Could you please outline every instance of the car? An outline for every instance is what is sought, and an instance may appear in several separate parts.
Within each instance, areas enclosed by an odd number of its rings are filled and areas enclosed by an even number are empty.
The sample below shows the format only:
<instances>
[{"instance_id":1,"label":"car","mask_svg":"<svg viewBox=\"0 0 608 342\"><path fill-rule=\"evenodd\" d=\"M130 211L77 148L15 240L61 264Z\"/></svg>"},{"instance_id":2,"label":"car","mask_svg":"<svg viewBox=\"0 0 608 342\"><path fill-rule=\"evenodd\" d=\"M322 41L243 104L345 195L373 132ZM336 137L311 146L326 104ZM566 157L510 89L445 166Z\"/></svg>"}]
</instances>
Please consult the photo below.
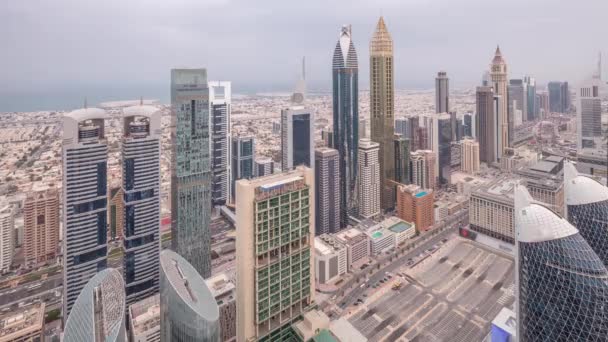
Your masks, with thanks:
<instances>
[{"instance_id":1,"label":"car","mask_svg":"<svg viewBox=\"0 0 608 342\"><path fill-rule=\"evenodd\" d=\"M386 280L382 279L381 278L380 283L384 283L385 281Z\"/></svg>"},{"instance_id":2,"label":"car","mask_svg":"<svg viewBox=\"0 0 608 342\"><path fill-rule=\"evenodd\" d=\"M367 297L367 293L364 293L363 296L366 297Z\"/></svg>"},{"instance_id":3,"label":"car","mask_svg":"<svg viewBox=\"0 0 608 342\"><path fill-rule=\"evenodd\" d=\"M357 306L359 305L359 302L356 302L352 305Z\"/></svg>"}]
</instances>

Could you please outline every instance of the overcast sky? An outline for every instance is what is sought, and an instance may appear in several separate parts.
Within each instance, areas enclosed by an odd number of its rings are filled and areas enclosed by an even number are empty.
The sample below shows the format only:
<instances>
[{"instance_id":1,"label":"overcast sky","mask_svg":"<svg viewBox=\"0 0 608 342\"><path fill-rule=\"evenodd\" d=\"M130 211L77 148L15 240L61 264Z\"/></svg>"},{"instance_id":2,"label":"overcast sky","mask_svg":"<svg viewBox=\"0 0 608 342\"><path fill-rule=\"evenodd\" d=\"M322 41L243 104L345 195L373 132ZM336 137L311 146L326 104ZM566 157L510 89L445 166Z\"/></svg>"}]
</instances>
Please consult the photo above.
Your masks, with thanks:
<instances>
[{"instance_id":1,"label":"overcast sky","mask_svg":"<svg viewBox=\"0 0 608 342\"><path fill-rule=\"evenodd\" d=\"M0 91L56 89L84 85L158 86L168 87L170 67L207 67L210 79L232 80L234 89L258 87L260 91L293 84L298 75L301 56L306 56L308 81L312 88L330 89L331 58L341 24L352 24L355 45L359 55L361 88L367 88L369 40L379 16L383 14L395 45L395 72L397 87L431 87L437 70L446 70L454 87L476 85L488 65L498 43L509 66L511 79L530 73L542 85L550 80L577 80L591 74L595 67L598 51L603 50L608 61L608 0L339 0L241 0L2 0L0 15Z\"/></svg>"}]
</instances>

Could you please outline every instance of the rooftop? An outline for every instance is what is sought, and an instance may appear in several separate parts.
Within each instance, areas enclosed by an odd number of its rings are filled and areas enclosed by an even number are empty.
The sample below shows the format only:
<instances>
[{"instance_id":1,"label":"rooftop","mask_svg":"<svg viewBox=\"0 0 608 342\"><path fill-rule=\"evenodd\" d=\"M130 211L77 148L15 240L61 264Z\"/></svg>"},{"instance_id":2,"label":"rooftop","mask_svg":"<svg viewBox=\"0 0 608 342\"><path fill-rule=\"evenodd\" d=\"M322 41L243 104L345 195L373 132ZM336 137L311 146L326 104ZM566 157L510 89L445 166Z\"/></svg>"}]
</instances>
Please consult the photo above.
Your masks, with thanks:
<instances>
[{"instance_id":1,"label":"rooftop","mask_svg":"<svg viewBox=\"0 0 608 342\"><path fill-rule=\"evenodd\" d=\"M316 237L314 242L315 250L318 254L325 255L331 254L340 250L344 248L343 244L339 241L334 236L327 234L323 234Z\"/></svg>"},{"instance_id":2,"label":"rooftop","mask_svg":"<svg viewBox=\"0 0 608 342\"><path fill-rule=\"evenodd\" d=\"M400 222L388 228L390 230L395 233L400 233L405 231L411 228L412 226L410 223L403 221Z\"/></svg>"},{"instance_id":3,"label":"rooftop","mask_svg":"<svg viewBox=\"0 0 608 342\"><path fill-rule=\"evenodd\" d=\"M132 304L130 307L129 312L132 329L135 335L138 335L156 328L160 326L160 294L155 295Z\"/></svg>"},{"instance_id":4,"label":"rooftop","mask_svg":"<svg viewBox=\"0 0 608 342\"><path fill-rule=\"evenodd\" d=\"M0 341L10 341L17 340L21 336L42 328L45 310L45 303L36 303L19 309L18 309L0 317Z\"/></svg>"}]
</instances>

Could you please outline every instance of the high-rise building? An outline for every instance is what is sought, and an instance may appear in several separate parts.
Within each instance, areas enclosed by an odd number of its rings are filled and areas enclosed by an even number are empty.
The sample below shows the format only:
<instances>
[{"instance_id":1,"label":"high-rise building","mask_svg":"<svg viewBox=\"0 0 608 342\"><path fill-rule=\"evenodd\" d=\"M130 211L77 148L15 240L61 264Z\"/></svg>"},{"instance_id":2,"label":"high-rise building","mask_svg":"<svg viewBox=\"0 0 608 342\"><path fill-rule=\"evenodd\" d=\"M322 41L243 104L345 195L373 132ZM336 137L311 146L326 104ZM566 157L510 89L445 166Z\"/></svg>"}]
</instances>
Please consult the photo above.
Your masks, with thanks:
<instances>
[{"instance_id":1,"label":"high-rise building","mask_svg":"<svg viewBox=\"0 0 608 342\"><path fill-rule=\"evenodd\" d=\"M436 113L449 113L449 79L445 71L439 71L435 80L435 105Z\"/></svg>"},{"instance_id":2,"label":"high-rise building","mask_svg":"<svg viewBox=\"0 0 608 342\"><path fill-rule=\"evenodd\" d=\"M24 217L24 252L25 264L29 267L35 267L45 263L55 261L59 245L59 237L60 221L59 209L60 205L59 200L59 194L55 188L47 188L38 190L29 194L25 200L23 209Z\"/></svg>"},{"instance_id":3,"label":"high-rise building","mask_svg":"<svg viewBox=\"0 0 608 342\"><path fill-rule=\"evenodd\" d=\"M257 177L261 177L269 175L274 173L274 161L269 157L266 157L262 158L257 158L255 161L255 176Z\"/></svg>"},{"instance_id":4,"label":"high-rise building","mask_svg":"<svg viewBox=\"0 0 608 342\"><path fill-rule=\"evenodd\" d=\"M412 184L410 185L399 185L397 188L397 216L403 220L414 223L418 231L425 231L431 228L434 223L434 194L432 189L421 189L418 185Z\"/></svg>"},{"instance_id":5,"label":"high-rise building","mask_svg":"<svg viewBox=\"0 0 608 342\"><path fill-rule=\"evenodd\" d=\"M95 108L84 108L71 112L63 117L63 184L62 188L63 210L63 291L63 314L64 320L69 318L74 302L88 281L107 267L107 173L108 147L105 135L105 127L106 111Z\"/></svg>"},{"instance_id":6,"label":"high-rise building","mask_svg":"<svg viewBox=\"0 0 608 342\"><path fill-rule=\"evenodd\" d=\"M326 147L328 147L333 148L334 144L334 139L333 130L330 128L326 127L321 130L321 137Z\"/></svg>"},{"instance_id":7,"label":"high-rise building","mask_svg":"<svg viewBox=\"0 0 608 342\"><path fill-rule=\"evenodd\" d=\"M423 121L428 133L430 149L434 152L437 157L435 165L435 174L437 178L438 185L442 186L450 184L451 160L452 124L452 119L450 115L445 113L426 116L423 116Z\"/></svg>"},{"instance_id":8,"label":"high-rise building","mask_svg":"<svg viewBox=\"0 0 608 342\"><path fill-rule=\"evenodd\" d=\"M573 163L567 162L564 166L565 202L568 221L576 227L605 265L608 265L608 188L597 181L587 176L578 173Z\"/></svg>"},{"instance_id":9,"label":"high-rise building","mask_svg":"<svg viewBox=\"0 0 608 342\"><path fill-rule=\"evenodd\" d=\"M232 202L235 202L235 182L240 179L249 179L255 177L254 161L255 159L255 140L253 136L232 136L232 160L231 164L232 172L231 171L232 178L231 182Z\"/></svg>"},{"instance_id":10,"label":"high-rise building","mask_svg":"<svg viewBox=\"0 0 608 342\"><path fill-rule=\"evenodd\" d=\"M161 342L195 342L199 341L220 342L219 310L215 299L203 278L187 260L178 254L170 250L163 250L160 255L160 284L161 294L160 298L161 322Z\"/></svg>"},{"instance_id":11,"label":"high-rise building","mask_svg":"<svg viewBox=\"0 0 608 342\"><path fill-rule=\"evenodd\" d=\"M110 189L108 198L109 202L108 211L108 220L109 224L108 239L122 239L124 234L124 195L120 181L116 186L112 186Z\"/></svg>"},{"instance_id":12,"label":"high-rise building","mask_svg":"<svg viewBox=\"0 0 608 342\"><path fill-rule=\"evenodd\" d=\"M425 189L434 189L436 184L436 175L435 171L437 162L435 152L428 150L419 150L414 152L410 153L410 171L412 183L417 185Z\"/></svg>"},{"instance_id":13,"label":"high-rise building","mask_svg":"<svg viewBox=\"0 0 608 342\"><path fill-rule=\"evenodd\" d=\"M405 138L399 134L395 134L394 144L395 156L395 181L402 184L409 184L411 176L410 175L410 140Z\"/></svg>"},{"instance_id":14,"label":"high-rise building","mask_svg":"<svg viewBox=\"0 0 608 342\"><path fill-rule=\"evenodd\" d=\"M380 17L370 43L370 86L371 140L379 144L380 185L381 193L381 206L383 210L394 208L395 203L394 196L394 162L394 74L393 51L393 41L386 27L383 17Z\"/></svg>"},{"instance_id":15,"label":"high-rise building","mask_svg":"<svg viewBox=\"0 0 608 342\"><path fill-rule=\"evenodd\" d=\"M84 341L103 342L126 342L126 312L125 285L119 271L111 268L107 268L89 278L79 294L65 323L63 342L80 342Z\"/></svg>"},{"instance_id":16,"label":"high-rise building","mask_svg":"<svg viewBox=\"0 0 608 342\"><path fill-rule=\"evenodd\" d=\"M205 280L214 297L216 300L219 310L219 317L221 336L221 341L227 341L227 342L236 340L236 288L233 282L230 281L225 273L220 273Z\"/></svg>"},{"instance_id":17,"label":"high-rise building","mask_svg":"<svg viewBox=\"0 0 608 342\"><path fill-rule=\"evenodd\" d=\"M561 113L565 113L569 110L570 104L570 95L569 91L568 82L554 82L548 82L549 106L550 112Z\"/></svg>"},{"instance_id":18,"label":"high-rise building","mask_svg":"<svg viewBox=\"0 0 608 342\"><path fill-rule=\"evenodd\" d=\"M520 341L608 341L607 307L608 297L608 272L602 262L574 226L570 225L566 220L532 199L525 189L519 185L515 191L515 223L517 235L516 293L517 323L517 336Z\"/></svg>"},{"instance_id":19,"label":"high-rise building","mask_svg":"<svg viewBox=\"0 0 608 342\"><path fill-rule=\"evenodd\" d=\"M189 261L204 278L211 275L211 238L209 229L211 209L211 175L209 117L209 93L206 69L172 69L171 74L171 133L173 150L171 166L172 240L172 249Z\"/></svg>"},{"instance_id":20,"label":"high-rise building","mask_svg":"<svg viewBox=\"0 0 608 342\"><path fill-rule=\"evenodd\" d=\"M211 190L211 196L213 205L222 205L228 202L229 197L230 175L230 160L231 126L230 122L231 114L231 82L227 81L208 81L210 113L209 111L210 124L209 126L211 145L210 157L211 163L211 175L212 179Z\"/></svg>"},{"instance_id":21,"label":"high-rise building","mask_svg":"<svg viewBox=\"0 0 608 342\"><path fill-rule=\"evenodd\" d=\"M461 171L468 173L474 173L478 172L480 167L479 154L479 143L472 139L463 139L461 146L462 147L461 154Z\"/></svg>"},{"instance_id":22,"label":"high-rise building","mask_svg":"<svg viewBox=\"0 0 608 342\"><path fill-rule=\"evenodd\" d=\"M302 106L294 106L281 111L281 148L282 156L281 163L283 171L290 170L301 164L310 168L314 168L314 112L311 110Z\"/></svg>"},{"instance_id":23,"label":"high-rise building","mask_svg":"<svg viewBox=\"0 0 608 342\"><path fill-rule=\"evenodd\" d=\"M498 121L498 129L496 133L498 140L497 150L498 152L497 156L499 160L504 153L505 149L509 147L509 127L512 127L512 119L508 117L507 96L507 66L498 46L497 48L491 66L491 70L490 74L494 93L498 98L497 108L496 112Z\"/></svg>"},{"instance_id":24,"label":"high-rise building","mask_svg":"<svg viewBox=\"0 0 608 342\"><path fill-rule=\"evenodd\" d=\"M600 81L597 79L592 79L581 86L578 93L577 114L577 146L579 149L586 148L592 148L599 147L602 142L602 130L601 115L602 111L601 100L599 92L600 88Z\"/></svg>"},{"instance_id":25,"label":"high-rise building","mask_svg":"<svg viewBox=\"0 0 608 342\"><path fill-rule=\"evenodd\" d=\"M539 100L539 115L541 119L544 119L548 117L550 112L549 107L549 96L548 92L544 91L539 93L538 92Z\"/></svg>"},{"instance_id":26,"label":"high-rise building","mask_svg":"<svg viewBox=\"0 0 608 342\"><path fill-rule=\"evenodd\" d=\"M367 218L381 214L380 172L379 157L379 144L368 139L362 139L359 141L358 172L359 177L358 192L358 213L360 217Z\"/></svg>"},{"instance_id":27,"label":"high-rise building","mask_svg":"<svg viewBox=\"0 0 608 342\"><path fill-rule=\"evenodd\" d=\"M2 201L0 198L0 272L7 272L10 268L12 263L14 251L14 213L11 204L7 201Z\"/></svg>"},{"instance_id":28,"label":"high-rise building","mask_svg":"<svg viewBox=\"0 0 608 342\"><path fill-rule=\"evenodd\" d=\"M126 296L127 306L135 302L158 292L158 282L160 243L160 165L161 113L157 107L144 105L139 105L123 109L122 168L122 191L124 195L124 204L123 213L124 225L122 241L124 250L123 265L123 276L126 286Z\"/></svg>"},{"instance_id":29,"label":"high-rise building","mask_svg":"<svg viewBox=\"0 0 608 342\"><path fill-rule=\"evenodd\" d=\"M160 294L151 296L130 305L128 309L129 337L129 341L134 342L160 342Z\"/></svg>"},{"instance_id":30,"label":"high-rise building","mask_svg":"<svg viewBox=\"0 0 608 342\"><path fill-rule=\"evenodd\" d=\"M514 120L514 126L518 126L522 122L527 120L527 105L528 103L526 95L527 95L527 84L521 79L512 79L509 81L508 92L508 115L513 116ZM518 117L519 114L522 117Z\"/></svg>"},{"instance_id":31,"label":"high-rise building","mask_svg":"<svg viewBox=\"0 0 608 342\"><path fill-rule=\"evenodd\" d=\"M499 127L498 120L495 110L494 93L493 88L489 87L477 87L476 96L476 106L477 110L476 115L476 133L480 148L480 161L488 163L488 164L497 162L498 158L497 151L498 148L497 143L498 130L496 129Z\"/></svg>"},{"instance_id":32,"label":"high-rise building","mask_svg":"<svg viewBox=\"0 0 608 342\"><path fill-rule=\"evenodd\" d=\"M466 137L476 138L475 129L475 120L476 116L472 113L465 113L463 119L463 136Z\"/></svg>"},{"instance_id":33,"label":"high-rise building","mask_svg":"<svg viewBox=\"0 0 608 342\"><path fill-rule=\"evenodd\" d=\"M333 144L326 146L335 148L339 154L340 191L342 195L340 199L340 227L345 228L348 223L348 214L354 212L356 208L355 194L357 190L356 185L357 181L359 129L358 100L358 65L357 54L352 39L351 25L342 27L339 38L334 51L332 71L333 88Z\"/></svg>"},{"instance_id":34,"label":"high-rise building","mask_svg":"<svg viewBox=\"0 0 608 342\"><path fill-rule=\"evenodd\" d=\"M290 327L293 320L303 314L314 300L314 260L312 256L313 250L315 206L314 181L314 170L301 166L293 170L265 177L238 181L236 185L236 204L237 210L236 229L238 237L236 243L237 279L237 341L268 341L287 340L293 335Z\"/></svg>"},{"instance_id":35,"label":"high-rise building","mask_svg":"<svg viewBox=\"0 0 608 342\"><path fill-rule=\"evenodd\" d=\"M529 76L525 76L523 80L526 86L526 105L527 111L525 121L535 121L538 117L538 111L537 113L538 104L536 101L536 83L535 79Z\"/></svg>"},{"instance_id":36,"label":"high-rise building","mask_svg":"<svg viewBox=\"0 0 608 342\"><path fill-rule=\"evenodd\" d=\"M394 133L406 137L410 136L408 127L409 123L409 118L396 118L395 120L395 124Z\"/></svg>"},{"instance_id":37,"label":"high-rise building","mask_svg":"<svg viewBox=\"0 0 608 342\"><path fill-rule=\"evenodd\" d=\"M582 149L577 151L577 161L576 168L582 173L588 174L598 178L599 179L604 179L604 183L608 178L608 163L606 162L608 159L608 151L600 149Z\"/></svg>"},{"instance_id":38,"label":"high-rise building","mask_svg":"<svg viewBox=\"0 0 608 342\"><path fill-rule=\"evenodd\" d=\"M315 149L315 178L316 206L315 211L316 215L315 220L315 235L319 235L327 233L334 233L340 229L340 199L341 195L339 187L339 154L337 150L324 147Z\"/></svg>"},{"instance_id":39,"label":"high-rise building","mask_svg":"<svg viewBox=\"0 0 608 342\"><path fill-rule=\"evenodd\" d=\"M0 315L0 342L40 342L45 340L45 309L46 307L44 302L35 301L32 305L20 306L17 308L13 308L7 312Z\"/></svg>"},{"instance_id":40,"label":"high-rise building","mask_svg":"<svg viewBox=\"0 0 608 342\"><path fill-rule=\"evenodd\" d=\"M365 119L360 119L359 121L359 125L358 129L359 133L359 138L366 138L367 136L367 123Z\"/></svg>"}]
</instances>

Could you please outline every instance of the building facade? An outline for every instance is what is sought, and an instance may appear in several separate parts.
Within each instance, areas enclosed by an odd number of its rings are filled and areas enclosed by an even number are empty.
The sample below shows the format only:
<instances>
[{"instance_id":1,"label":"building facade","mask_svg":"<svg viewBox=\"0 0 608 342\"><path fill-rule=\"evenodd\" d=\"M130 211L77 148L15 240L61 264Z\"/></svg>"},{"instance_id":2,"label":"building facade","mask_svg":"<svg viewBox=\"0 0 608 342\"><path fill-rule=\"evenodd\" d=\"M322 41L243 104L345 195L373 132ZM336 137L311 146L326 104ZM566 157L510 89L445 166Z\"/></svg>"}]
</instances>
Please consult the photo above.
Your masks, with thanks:
<instances>
[{"instance_id":1,"label":"building facade","mask_svg":"<svg viewBox=\"0 0 608 342\"><path fill-rule=\"evenodd\" d=\"M236 137L232 136L232 161L231 165L232 171L231 190L232 202L235 202L235 181L242 179L252 179L255 175L254 163L255 157L255 140L253 136L244 136Z\"/></svg>"},{"instance_id":2,"label":"building facade","mask_svg":"<svg viewBox=\"0 0 608 342\"><path fill-rule=\"evenodd\" d=\"M214 297L216 300L219 310L219 317L221 336L221 341L226 342L236 341L236 286L230 281L225 273L221 273L205 280Z\"/></svg>"},{"instance_id":3,"label":"building facade","mask_svg":"<svg viewBox=\"0 0 608 342\"><path fill-rule=\"evenodd\" d=\"M394 208L394 186L392 182L395 178L394 155L394 74L393 51L393 41L386 27L383 17L380 17L370 43L370 102L371 140L379 144L379 155L380 177L379 181L381 192L381 206L383 210Z\"/></svg>"},{"instance_id":4,"label":"building facade","mask_svg":"<svg viewBox=\"0 0 608 342\"><path fill-rule=\"evenodd\" d=\"M497 138L499 133L498 129L499 125L497 114L495 110L494 91L492 87L477 87L476 94L476 106L477 110L476 115L476 134L480 147L480 161L490 164L498 161Z\"/></svg>"},{"instance_id":5,"label":"building facade","mask_svg":"<svg viewBox=\"0 0 608 342\"><path fill-rule=\"evenodd\" d=\"M45 338L45 304L43 303L37 303L11 310L7 313L0 316L0 342L43 342Z\"/></svg>"},{"instance_id":6,"label":"building facade","mask_svg":"<svg viewBox=\"0 0 608 342\"><path fill-rule=\"evenodd\" d=\"M332 75L333 89L332 95L333 103L333 143L326 146L335 148L339 154L340 191L342 195L340 199L340 227L344 228L348 223L348 214L356 212L356 190L358 163L359 124L358 104L358 65L357 54L352 39L351 25L342 27L333 55Z\"/></svg>"},{"instance_id":7,"label":"building facade","mask_svg":"<svg viewBox=\"0 0 608 342\"><path fill-rule=\"evenodd\" d=\"M550 112L557 113L567 113L569 109L570 105L570 95L569 91L568 82L549 82L547 87L549 96L549 108Z\"/></svg>"},{"instance_id":8,"label":"building facade","mask_svg":"<svg viewBox=\"0 0 608 342\"><path fill-rule=\"evenodd\" d=\"M12 263L14 252L14 246L15 242L14 233L14 214L12 206L6 201L0 201L0 272L4 273L10 270Z\"/></svg>"},{"instance_id":9,"label":"building facade","mask_svg":"<svg viewBox=\"0 0 608 342\"><path fill-rule=\"evenodd\" d=\"M237 181L236 188L237 223L236 228L238 238L236 244L237 280L237 341L247 341L251 340L266 341L286 340L294 336L291 327L292 321L298 318L314 302L314 262L313 254L315 193L313 170L300 166L294 170L265 177Z\"/></svg>"},{"instance_id":10,"label":"building facade","mask_svg":"<svg viewBox=\"0 0 608 342\"><path fill-rule=\"evenodd\" d=\"M514 127L521 125L523 121L527 121L527 92L526 83L521 79L510 79L508 87L508 114L514 118Z\"/></svg>"},{"instance_id":11,"label":"building facade","mask_svg":"<svg viewBox=\"0 0 608 342\"><path fill-rule=\"evenodd\" d=\"M273 174L274 172L274 162L271 158L267 157L265 158L257 158L255 161L255 176L257 177L261 177Z\"/></svg>"},{"instance_id":12,"label":"building facade","mask_svg":"<svg viewBox=\"0 0 608 342\"><path fill-rule=\"evenodd\" d=\"M497 135L498 141L497 149L498 153L498 159L500 159L504 153L505 149L509 147L509 127L512 127L512 122L508 116L507 95L507 65L498 46L492 61L490 73L492 85L494 90L494 94L498 97L498 101L496 114L498 125Z\"/></svg>"},{"instance_id":13,"label":"building facade","mask_svg":"<svg viewBox=\"0 0 608 342\"><path fill-rule=\"evenodd\" d=\"M460 165L461 167L461 171L472 174L478 172L480 168L479 147L479 143L472 139L463 139L461 145L461 161Z\"/></svg>"},{"instance_id":14,"label":"building facade","mask_svg":"<svg viewBox=\"0 0 608 342\"><path fill-rule=\"evenodd\" d=\"M282 171L287 171L301 165L314 169L314 112L302 106L295 106L281 111L281 144L282 160L281 158Z\"/></svg>"},{"instance_id":15,"label":"building facade","mask_svg":"<svg viewBox=\"0 0 608 342\"><path fill-rule=\"evenodd\" d=\"M434 189L436 182L435 172L436 166L436 155L433 151L427 150L418 150L410 154L410 168L412 183L417 185L425 189Z\"/></svg>"},{"instance_id":16,"label":"building facade","mask_svg":"<svg viewBox=\"0 0 608 342\"><path fill-rule=\"evenodd\" d=\"M418 231L425 231L431 229L435 221L434 214L434 194L432 189L423 189L414 184L410 185L401 185L397 187L397 216L401 219L405 221L414 223L415 227Z\"/></svg>"},{"instance_id":17,"label":"building facade","mask_svg":"<svg viewBox=\"0 0 608 342\"><path fill-rule=\"evenodd\" d=\"M160 342L160 294L151 296L130 305L128 309L129 319L129 334L131 342Z\"/></svg>"},{"instance_id":18,"label":"building facade","mask_svg":"<svg viewBox=\"0 0 608 342\"><path fill-rule=\"evenodd\" d=\"M350 228L335 234L335 238L344 245L346 246L347 254L347 263L348 271L352 272L359 269L368 259L370 255L370 245L368 236L358 229L354 228Z\"/></svg>"},{"instance_id":19,"label":"building facade","mask_svg":"<svg viewBox=\"0 0 608 342\"><path fill-rule=\"evenodd\" d=\"M535 79L529 76L524 76L524 82L526 86L526 106L527 110L526 114L524 121L533 121L538 119L538 104L536 98L536 83Z\"/></svg>"},{"instance_id":20,"label":"building facade","mask_svg":"<svg viewBox=\"0 0 608 342\"><path fill-rule=\"evenodd\" d=\"M60 218L59 213L59 194L56 189L52 188L33 192L29 194L24 203L24 254L26 266L31 267L35 267L42 264L55 261L59 245L59 231L60 227L59 222Z\"/></svg>"},{"instance_id":21,"label":"building facade","mask_svg":"<svg viewBox=\"0 0 608 342\"><path fill-rule=\"evenodd\" d=\"M108 238L113 240L114 239L122 239L124 232L124 193L120 183L110 188L108 199L109 203L108 212L108 219L109 225Z\"/></svg>"},{"instance_id":22,"label":"building facade","mask_svg":"<svg viewBox=\"0 0 608 342\"><path fill-rule=\"evenodd\" d=\"M347 272L347 248L339 241L331 235L327 234L323 234L316 237L314 241L315 253L315 278L318 283L323 284L331 283Z\"/></svg>"},{"instance_id":23,"label":"building facade","mask_svg":"<svg viewBox=\"0 0 608 342\"><path fill-rule=\"evenodd\" d=\"M188 260L203 277L208 277L211 273L211 240L209 228L211 210L205 208L211 208L211 187L212 179L211 175L209 115L209 92L206 69L172 69L171 74L171 135L173 148L171 166L172 240L171 238L172 249Z\"/></svg>"},{"instance_id":24,"label":"building facade","mask_svg":"<svg viewBox=\"0 0 608 342\"><path fill-rule=\"evenodd\" d=\"M587 148L592 148L601 147L603 138L601 118L602 112L601 100L599 92L600 88L600 83L598 79L593 79L580 87L577 98L578 99L577 108L577 145L578 149Z\"/></svg>"},{"instance_id":25,"label":"building facade","mask_svg":"<svg viewBox=\"0 0 608 342\"><path fill-rule=\"evenodd\" d=\"M63 318L67 320L78 296L89 280L107 267L107 173L108 147L105 135L105 124L106 112L96 108L84 108L65 115L63 119L63 184L62 188L63 210L63 265Z\"/></svg>"},{"instance_id":26,"label":"building facade","mask_svg":"<svg viewBox=\"0 0 608 342\"><path fill-rule=\"evenodd\" d=\"M471 230L511 244L515 243L513 204L513 192L518 180L513 180L499 179L488 185L481 187L472 192L469 201L469 220Z\"/></svg>"},{"instance_id":27,"label":"building facade","mask_svg":"<svg viewBox=\"0 0 608 342\"><path fill-rule=\"evenodd\" d=\"M409 184L411 176L410 173L410 140L405 138L401 135L395 134L394 142L395 158L395 181L402 184Z\"/></svg>"},{"instance_id":28,"label":"building facade","mask_svg":"<svg viewBox=\"0 0 608 342\"><path fill-rule=\"evenodd\" d=\"M201 275L197 271L185 258L170 250L162 250L160 257L160 284L161 291L160 301L161 319L160 334L162 342L196 342L201 341L220 342L219 309L214 297Z\"/></svg>"},{"instance_id":29,"label":"building facade","mask_svg":"<svg viewBox=\"0 0 608 342\"><path fill-rule=\"evenodd\" d=\"M358 190L358 215L364 218L369 218L381 214L381 180L379 160L379 144L368 139L361 139L359 143L358 170L359 179Z\"/></svg>"},{"instance_id":30,"label":"building facade","mask_svg":"<svg viewBox=\"0 0 608 342\"><path fill-rule=\"evenodd\" d=\"M452 127L452 119L450 115L446 114L437 114L430 116L423 116L423 121L428 133L429 141L429 148L435 153L436 159L435 167L436 185L441 186L449 185L450 181L451 165Z\"/></svg>"},{"instance_id":31,"label":"building facade","mask_svg":"<svg viewBox=\"0 0 608 342\"><path fill-rule=\"evenodd\" d=\"M315 150L315 190L316 194L315 227L315 235L319 235L329 233L333 233L340 230L340 199L341 195L339 185L340 174L339 173L339 155L338 150L322 147Z\"/></svg>"},{"instance_id":32,"label":"building facade","mask_svg":"<svg viewBox=\"0 0 608 342\"><path fill-rule=\"evenodd\" d=\"M449 106L449 79L445 71L439 71L435 80L435 105L436 113L447 113L450 111Z\"/></svg>"},{"instance_id":33,"label":"building facade","mask_svg":"<svg viewBox=\"0 0 608 342\"><path fill-rule=\"evenodd\" d=\"M230 193L229 189L230 183L230 166L231 120L231 82L227 81L208 81L209 95L209 116L210 122L209 126L211 146L210 152L212 185L211 186L211 196L213 205L222 205L228 202Z\"/></svg>"}]
</instances>

